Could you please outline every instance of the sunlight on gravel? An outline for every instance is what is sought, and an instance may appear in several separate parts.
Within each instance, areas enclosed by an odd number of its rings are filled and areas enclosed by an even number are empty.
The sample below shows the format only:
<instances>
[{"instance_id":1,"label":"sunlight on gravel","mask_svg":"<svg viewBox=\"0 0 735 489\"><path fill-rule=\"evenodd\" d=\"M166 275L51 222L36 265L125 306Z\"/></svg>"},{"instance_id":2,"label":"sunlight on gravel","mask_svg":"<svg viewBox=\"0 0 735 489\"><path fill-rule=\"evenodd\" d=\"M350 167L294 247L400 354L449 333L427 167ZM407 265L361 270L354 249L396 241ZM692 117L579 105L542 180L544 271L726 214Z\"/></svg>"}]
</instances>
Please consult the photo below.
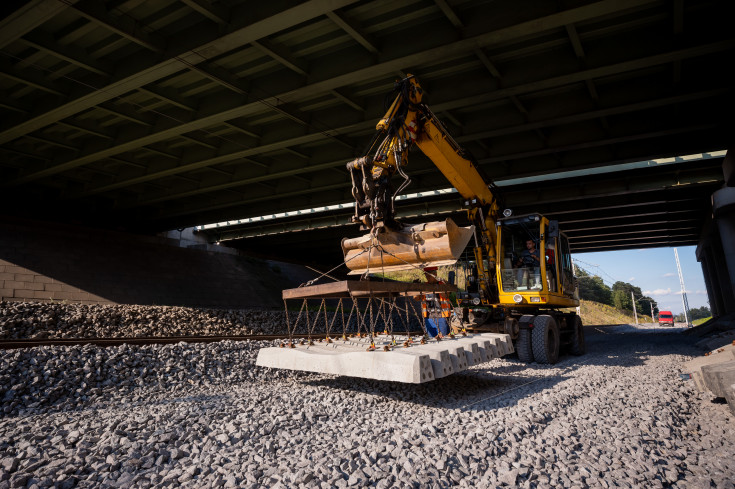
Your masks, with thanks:
<instances>
[{"instance_id":1,"label":"sunlight on gravel","mask_svg":"<svg viewBox=\"0 0 735 489\"><path fill-rule=\"evenodd\" d=\"M604 333L679 333L688 329L686 326L677 326L673 327L669 326L661 326L657 323L643 323L641 324L626 324L610 326L598 326Z\"/></svg>"},{"instance_id":2,"label":"sunlight on gravel","mask_svg":"<svg viewBox=\"0 0 735 489\"><path fill-rule=\"evenodd\" d=\"M581 357L562 356L556 366L525 365L509 357L428 384L408 385L266 369L253 366L258 350L273 343L258 341L115 347L47 347L0 352L0 487L324 487L513 487L536 488L573 487L731 487L735 468L735 422L726 405L715 403L679 377L681 363L701 353L690 345L691 339L670 329L660 334L633 334L642 328L587 327L588 354Z\"/></svg>"}]
</instances>

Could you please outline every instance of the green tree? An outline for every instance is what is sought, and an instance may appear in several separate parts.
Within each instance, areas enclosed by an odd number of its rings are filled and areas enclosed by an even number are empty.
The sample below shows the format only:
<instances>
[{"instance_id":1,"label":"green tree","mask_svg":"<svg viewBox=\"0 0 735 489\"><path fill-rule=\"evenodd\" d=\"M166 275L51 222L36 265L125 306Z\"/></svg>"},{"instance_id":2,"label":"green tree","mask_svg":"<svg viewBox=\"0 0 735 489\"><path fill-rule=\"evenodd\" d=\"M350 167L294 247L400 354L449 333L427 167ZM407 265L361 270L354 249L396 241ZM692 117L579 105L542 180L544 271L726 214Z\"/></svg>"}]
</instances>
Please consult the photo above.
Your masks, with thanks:
<instances>
[{"instance_id":1,"label":"green tree","mask_svg":"<svg viewBox=\"0 0 735 489\"><path fill-rule=\"evenodd\" d=\"M632 284L620 281L618 281L612 286L612 290L615 291L621 290L626 292L630 295L631 291L637 297L643 296L640 288L632 285Z\"/></svg>"},{"instance_id":2,"label":"green tree","mask_svg":"<svg viewBox=\"0 0 735 489\"><path fill-rule=\"evenodd\" d=\"M657 311L656 302L651 298L646 296L642 296L636 299L636 306L640 313L650 315L651 313L651 304L653 304L654 315Z\"/></svg>"},{"instance_id":3,"label":"green tree","mask_svg":"<svg viewBox=\"0 0 735 489\"><path fill-rule=\"evenodd\" d=\"M698 319L707 318L712 316L711 311L707 306L703 306L699 308L694 308L689 310L689 320L692 321ZM675 315L674 320L677 322L685 322L685 316L683 312Z\"/></svg>"},{"instance_id":4,"label":"green tree","mask_svg":"<svg viewBox=\"0 0 735 489\"><path fill-rule=\"evenodd\" d=\"M613 305L612 298L612 290L605 284L600 276L591 276L584 270L578 267L577 274L581 299L587 300L609 305Z\"/></svg>"},{"instance_id":5,"label":"green tree","mask_svg":"<svg viewBox=\"0 0 735 489\"><path fill-rule=\"evenodd\" d=\"M630 293L622 289L613 290L613 304L615 308L623 310L633 311L632 299Z\"/></svg>"},{"instance_id":6,"label":"green tree","mask_svg":"<svg viewBox=\"0 0 735 489\"><path fill-rule=\"evenodd\" d=\"M705 306L698 308L690 309L691 318L692 320L699 319L707 318L712 316L710 309Z\"/></svg>"},{"instance_id":7,"label":"green tree","mask_svg":"<svg viewBox=\"0 0 735 489\"><path fill-rule=\"evenodd\" d=\"M640 287L633 286L632 284L620 281L618 281L612 286L614 306L619 309L633 311L633 300L631 296L631 292L636 298L643 298ZM650 312L650 308L647 302L641 303L641 299L636 299L636 307L641 313ZM642 305L645 304L645 310ZM645 299L650 299L646 297Z\"/></svg>"}]
</instances>

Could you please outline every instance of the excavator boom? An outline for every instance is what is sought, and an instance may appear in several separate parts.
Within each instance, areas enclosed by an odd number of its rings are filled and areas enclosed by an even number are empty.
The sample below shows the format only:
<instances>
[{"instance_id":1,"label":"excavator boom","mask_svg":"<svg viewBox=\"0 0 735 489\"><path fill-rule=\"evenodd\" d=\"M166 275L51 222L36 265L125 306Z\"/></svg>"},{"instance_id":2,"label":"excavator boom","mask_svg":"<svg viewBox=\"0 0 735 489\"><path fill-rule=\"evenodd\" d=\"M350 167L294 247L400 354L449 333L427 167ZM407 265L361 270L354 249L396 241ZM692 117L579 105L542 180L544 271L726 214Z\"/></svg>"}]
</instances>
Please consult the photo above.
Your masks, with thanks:
<instances>
[{"instance_id":1,"label":"excavator boom","mask_svg":"<svg viewBox=\"0 0 735 489\"><path fill-rule=\"evenodd\" d=\"M347 266L354 274L375 271L391 271L447 265L456 262L479 226L481 233L485 257L494 257L494 219L499 209L495 197L474 163L451 137L429 108L422 103L423 91L414 77L410 75L396 85L397 96L384 116L376 126L378 133L368 154L347 164L352 177L353 195L356 201L353 222L360 222L369 233L359 238L343 240L342 246ZM395 219L394 199L411 181L402 168L406 163L408 150L414 144L432 161L465 200L471 203L470 216L477 225L464 228L458 226L451 220L432 222L406 227ZM404 179L398 189L393 189L391 179L396 173Z\"/></svg>"}]
</instances>

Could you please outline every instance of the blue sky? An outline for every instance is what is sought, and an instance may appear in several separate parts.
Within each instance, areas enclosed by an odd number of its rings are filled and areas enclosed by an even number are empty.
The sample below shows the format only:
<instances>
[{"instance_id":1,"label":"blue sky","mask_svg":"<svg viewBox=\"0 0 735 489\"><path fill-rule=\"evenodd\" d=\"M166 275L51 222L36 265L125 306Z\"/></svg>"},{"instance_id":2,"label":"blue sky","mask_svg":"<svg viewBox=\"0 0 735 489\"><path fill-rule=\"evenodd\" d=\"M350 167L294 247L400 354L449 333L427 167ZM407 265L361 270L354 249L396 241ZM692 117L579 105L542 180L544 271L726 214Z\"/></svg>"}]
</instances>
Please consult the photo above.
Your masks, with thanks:
<instances>
[{"instance_id":1,"label":"blue sky","mask_svg":"<svg viewBox=\"0 0 735 489\"><path fill-rule=\"evenodd\" d=\"M578 265L593 275L599 275L608 286L618 280L640 287L643 293L657 301L660 310L670 310L675 314L682 313L683 307L675 257L674 248L654 248L648 249L572 254ZM701 264L696 261L695 246L677 247L690 309L705 306L709 307Z\"/></svg>"}]
</instances>

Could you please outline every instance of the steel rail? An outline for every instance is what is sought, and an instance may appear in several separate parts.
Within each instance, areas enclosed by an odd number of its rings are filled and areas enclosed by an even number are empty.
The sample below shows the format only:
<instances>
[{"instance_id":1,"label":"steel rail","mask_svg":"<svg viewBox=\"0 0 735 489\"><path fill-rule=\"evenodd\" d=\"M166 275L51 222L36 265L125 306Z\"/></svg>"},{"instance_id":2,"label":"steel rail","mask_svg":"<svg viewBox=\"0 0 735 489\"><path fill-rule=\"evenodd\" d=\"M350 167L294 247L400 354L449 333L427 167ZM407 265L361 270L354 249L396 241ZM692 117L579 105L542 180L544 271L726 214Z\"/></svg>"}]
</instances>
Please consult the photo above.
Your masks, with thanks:
<instances>
[{"instance_id":1,"label":"steel rail","mask_svg":"<svg viewBox=\"0 0 735 489\"><path fill-rule=\"evenodd\" d=\"M48 346L67 346L92 345L106 347L126 344L135 345L172 344L181 342L190 343L211 343L225 341L271 340L288 339L288 333L274 335L233 335L211 336L185 336L163 337L127 337L105 338L58 338L30 339L6 339L0 340L0 350L7 350L23 348L30 348ZM310 334L293 334L292 338L305 339L311 338L322 339L327 337L326 333ZM332 333L331 338L339 338L341 334ZM410 335L420 335L420 332L411 332Z\"/></svg>"}]
</instances>

